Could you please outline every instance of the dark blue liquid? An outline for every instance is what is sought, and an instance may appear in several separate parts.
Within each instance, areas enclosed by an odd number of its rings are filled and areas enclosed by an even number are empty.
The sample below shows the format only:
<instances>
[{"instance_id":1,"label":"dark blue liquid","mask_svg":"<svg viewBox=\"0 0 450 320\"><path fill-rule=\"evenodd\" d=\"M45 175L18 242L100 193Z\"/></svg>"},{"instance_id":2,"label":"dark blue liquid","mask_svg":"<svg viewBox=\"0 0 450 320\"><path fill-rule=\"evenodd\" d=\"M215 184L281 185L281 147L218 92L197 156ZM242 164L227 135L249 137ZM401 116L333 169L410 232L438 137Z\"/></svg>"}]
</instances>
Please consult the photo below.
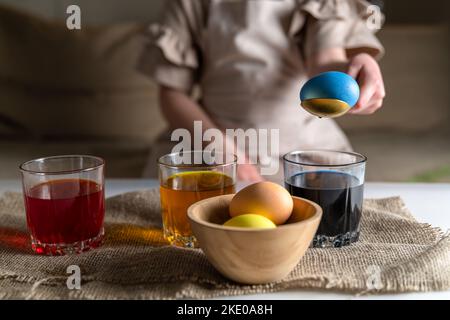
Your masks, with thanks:
<instances>
[{"instance_id":1,"label":"dark blue liquid","mask_svg":"<svg viewBox=\"0 0 450 320\"><path fill-rule=\"evenodd\" d=\"M363 187L358 178L345 173L333 171L318 171L314 172L306 172L293 176L286 181L285 187L292 195L305 198L313 201L319 204L323 210L323 216L314 241L320 241L320 236L324 236L328 238L337 238L332 240L334 246L339 246L348 244L357 241L359 234L359 225L361 217L363 198Z\"/></svg>"}]
</instances>

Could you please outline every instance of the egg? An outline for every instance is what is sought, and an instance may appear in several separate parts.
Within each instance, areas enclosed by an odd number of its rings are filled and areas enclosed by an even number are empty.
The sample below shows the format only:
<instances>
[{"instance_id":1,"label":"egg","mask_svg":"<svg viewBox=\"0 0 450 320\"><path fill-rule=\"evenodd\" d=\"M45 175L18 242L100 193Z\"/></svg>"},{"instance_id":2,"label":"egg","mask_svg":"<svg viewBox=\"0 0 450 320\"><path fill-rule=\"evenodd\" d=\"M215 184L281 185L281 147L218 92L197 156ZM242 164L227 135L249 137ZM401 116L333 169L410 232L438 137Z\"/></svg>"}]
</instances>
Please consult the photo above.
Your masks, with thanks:
<instances>
[{"instance_id":1,"label":"egg","mask_svg":"<svg viewBox=\"0 0 450 320\"><path fill-rule=\"evenodd\" d=\"M300 92L301 105L308 112L319 117L329 117L331 118L340 116L344 114L356 104L359 98L359 87L357 83L352 77L345 73L334 71L322 73L312 78L305 83Z\"/></svg>"},{"instance_id":2,"label":"egg","mask_svg":"<svg viewBox=\"0 0 450 320\"><path fill-rule=\"evenodd\" d=\"M277 225L282 224L287 221L291 214L293 209L293 201L291 196L288 191L279 185L271 182L259 182L246 187L237 193L232 199L229 206L229 212L231 217L234 217L250 213L260 215L269 219Z\"/></svg>"},{"instance_id":3,"label":"egg","mask_svg":"<svg viewBox=\"0 0 450 320\"><path fill-rule=\"evenodd\" d=\"M312 78L305 83L300 92L300 97L301 101L312 99L334 99L342 101L346 103L352 108L357 102L359 98L359 87L356 81L352 77L345 73L334 71L322 73Z\"/></svg>"},{"instance_id":4,"label":"egg","mask_svg":"<svg viewBox=\"0 0 450 320\"><path fill-rule=\"evenodd\" d=\"M232 218L226 222L225 221L224 226L236 227L249 228L276 228L276 225L269 219L263 216L255 214L242 214L244 215L239 215Z\"/></svg>"}]
</instances>

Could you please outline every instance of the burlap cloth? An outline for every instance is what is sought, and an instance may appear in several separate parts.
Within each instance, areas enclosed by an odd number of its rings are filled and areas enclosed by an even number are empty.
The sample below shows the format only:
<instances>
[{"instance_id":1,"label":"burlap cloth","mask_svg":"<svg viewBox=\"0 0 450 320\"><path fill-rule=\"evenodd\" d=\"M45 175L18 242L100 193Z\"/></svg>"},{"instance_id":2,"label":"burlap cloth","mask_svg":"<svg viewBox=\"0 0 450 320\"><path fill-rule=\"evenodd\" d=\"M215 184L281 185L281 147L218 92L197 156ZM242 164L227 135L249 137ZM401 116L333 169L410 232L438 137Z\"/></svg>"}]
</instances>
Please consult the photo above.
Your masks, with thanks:
<instances>
[{"instance_id":1,"label":"burlap cloth","mask_svg":"<svg viewBox=\"0 0 450 320\"><path fill-rule=\"evenodd\" d=\"M6 193L0 199L0 298L65 299L169 298L207 298L221 296L271 292L287 289L302 288L322 290L334 290L357 294L384 293L443 290L450 290L450 236L443 234L441 230L416 221L407 210L399 197L365 201L361 229L361 238L358 243L343 248L309 249L294 271L283 281L262 285L241 285L225 279L210 265L200 249L185 249L168 246L162 238L158 190L147 190L121 195L108 199L105 225L106 231L106 241L101 248L78 255L57 257L37 256L31 251L28 236L22 196L16 193ZM66 285L68 265L78 265L81 269L81 290L69 290Z\"/></svg>"}]
</instances>

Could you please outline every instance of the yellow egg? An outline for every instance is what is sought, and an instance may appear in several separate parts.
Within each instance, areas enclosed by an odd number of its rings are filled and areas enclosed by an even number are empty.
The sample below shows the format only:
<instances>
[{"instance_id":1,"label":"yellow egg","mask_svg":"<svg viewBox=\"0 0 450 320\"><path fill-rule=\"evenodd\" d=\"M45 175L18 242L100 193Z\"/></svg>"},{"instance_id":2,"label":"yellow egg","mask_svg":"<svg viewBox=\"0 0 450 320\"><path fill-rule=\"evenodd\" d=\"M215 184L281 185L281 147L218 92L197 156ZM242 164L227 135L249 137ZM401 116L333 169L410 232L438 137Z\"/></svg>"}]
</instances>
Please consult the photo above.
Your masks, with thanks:
<instances>
[{"instance_id":1,"label":"yellow egg","mask_svg":"<svg viewBox=\"0 0 450 320\"><path fill-rule=\"evenodd\" d=\"M249 228L276 228L276 226L272 221L265 217L260 215L254 214L244 214L232 218L226 222L225 221L224 226L236 227Z\"/></svg>"},{"instance_id":2,"label":"yellow egg","mask_svg":"<svg viewBox=\"0 0 450 320\"><path fill-rule=\"evenodd\" d=\"M271 182L260 182L248 186L237 193L232 200L229 207L229 212L232 218L250 212L263 216L269 219L277 225L282 224L287 221L291 214L293 209L293 201L291 196L288 191L279 185Z\"/></svg>"}]
</instances>

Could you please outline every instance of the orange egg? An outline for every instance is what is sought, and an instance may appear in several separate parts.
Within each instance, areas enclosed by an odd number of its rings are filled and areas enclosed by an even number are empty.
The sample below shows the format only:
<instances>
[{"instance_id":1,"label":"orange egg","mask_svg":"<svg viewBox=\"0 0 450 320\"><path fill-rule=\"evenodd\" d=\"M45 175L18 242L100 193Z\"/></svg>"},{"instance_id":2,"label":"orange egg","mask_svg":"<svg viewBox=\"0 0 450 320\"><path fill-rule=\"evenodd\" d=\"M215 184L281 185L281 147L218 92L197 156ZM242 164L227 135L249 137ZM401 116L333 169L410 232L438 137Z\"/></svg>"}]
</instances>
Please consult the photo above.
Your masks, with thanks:
<instances>
[{"instance_id":1,"label":"orange egg","mask_svg":"<svg viewBox=\"0 0 450 320\"><path fill-rule=\"evenodd\" d=\"M259 182L246 187L237 193L233 198L228 209L232 218L233 217L249 213L249 212L263 216L269 219L277 225L285 223L291 215L293 208L293 201L291 196L288 191L279 185L271 182Z\"/></svg>"}]
</instances>

